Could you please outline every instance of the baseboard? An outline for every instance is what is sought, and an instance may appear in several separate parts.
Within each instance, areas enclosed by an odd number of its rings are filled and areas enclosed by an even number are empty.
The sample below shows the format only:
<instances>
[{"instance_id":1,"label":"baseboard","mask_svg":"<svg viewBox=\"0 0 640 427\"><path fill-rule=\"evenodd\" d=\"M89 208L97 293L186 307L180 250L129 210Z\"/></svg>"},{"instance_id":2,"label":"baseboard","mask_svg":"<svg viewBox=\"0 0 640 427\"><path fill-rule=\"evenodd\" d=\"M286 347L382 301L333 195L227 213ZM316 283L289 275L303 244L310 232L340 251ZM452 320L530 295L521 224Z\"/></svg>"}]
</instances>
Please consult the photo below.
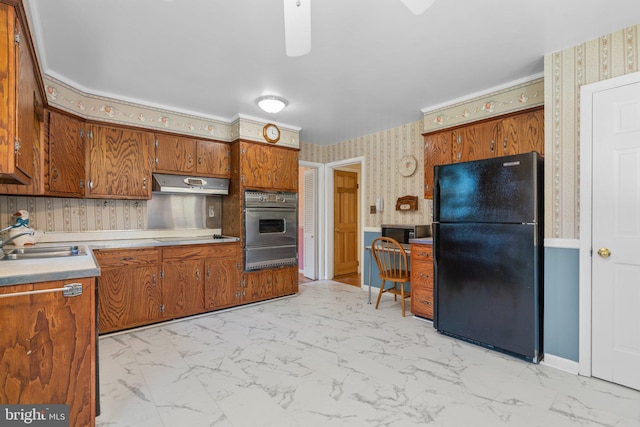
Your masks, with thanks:
<instances>
[{"instance_id":1,"label":"baseboard","mask_svg":"<svg viewBox=\"0 0 640 427\"><path fill-rule=\"evenodd\" d=\"M576 375L578 375L579 371L579 363L574 361L550 354L545 354L541 364Z\"/></svg>"}]
</instances>

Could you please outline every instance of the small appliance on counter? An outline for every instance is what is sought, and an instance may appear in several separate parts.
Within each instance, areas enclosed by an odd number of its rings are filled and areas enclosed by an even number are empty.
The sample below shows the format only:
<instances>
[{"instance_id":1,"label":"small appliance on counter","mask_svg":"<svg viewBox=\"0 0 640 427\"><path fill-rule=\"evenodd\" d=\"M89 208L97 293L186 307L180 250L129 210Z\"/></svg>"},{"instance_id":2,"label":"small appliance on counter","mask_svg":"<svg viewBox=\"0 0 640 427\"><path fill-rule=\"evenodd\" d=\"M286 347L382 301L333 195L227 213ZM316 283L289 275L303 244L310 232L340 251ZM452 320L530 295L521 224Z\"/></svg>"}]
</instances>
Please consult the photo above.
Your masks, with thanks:
<instances>
[{"instance_id":1,"label":"small appliance on counter","mask_svg":"<svg viewBox=\"0 0 640 427\"><path fill-rule=\"evenodd\" d=\"M410 239L432 237L432 229L431 225L408 225L386 224L381 225L382 233L382 237L389 237L397 241L406 248L408 248Z\"/></svg>"}]
</instances>

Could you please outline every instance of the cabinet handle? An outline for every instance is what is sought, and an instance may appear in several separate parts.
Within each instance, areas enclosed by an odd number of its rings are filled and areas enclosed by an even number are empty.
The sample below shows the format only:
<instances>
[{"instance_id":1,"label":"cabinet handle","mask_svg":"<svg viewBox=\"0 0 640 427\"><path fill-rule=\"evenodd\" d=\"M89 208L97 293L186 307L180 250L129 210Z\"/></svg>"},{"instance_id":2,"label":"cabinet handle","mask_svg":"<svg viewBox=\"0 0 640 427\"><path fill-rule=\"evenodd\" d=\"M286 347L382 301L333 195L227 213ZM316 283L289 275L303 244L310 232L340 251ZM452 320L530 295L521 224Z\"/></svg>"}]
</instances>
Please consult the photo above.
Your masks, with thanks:
<instances>
[{"instance_id":1,"label":"cabinet handle","mask_svg":"<svg viewBox=\"0 0 640 427\"><path fill-rule=\"evenodd\" d=\"M425 275L424 273L419 273L419 277L420 276L426 279L430 279L431 277L431 275L429 274Z\"/></svg>"},{"instance_id":2,"label":"cabinet handle","mask_svg":"<svg viewBox=\"0 0 640 427\"><path fill-rule=\"evenodd\" d=\"M429 145L429 143L425 143L425 150L428 149Z\"/></svg>"},{"instance_id":3,"label":"cabinet handle","mask_svg":"<svg viewBox=\"0 0 640 427\"><path fill-rule=\"evenodd\" d=\"M507 138L506 136L503 140L503 148L506 152L507 148Z\"/></svg>"},{"instance_id":4,"label":"cabinet handle","mask_svg":"<svg viewBox=\"0 0 640 427\"><path fill-rule=\"evenodd\" d=\"M14 293L0 294L0 298L5 298L23 296L34 295L39 294L50 293L63 292L63 296L70 297L82 295L82 283L73 283L71 284L66 284L61 288L57 288L42 290L36 290L21 292Z\"/></svg>"},{"instance_id":5,"label":"cabinet handle","mask_svg":"<svg viewBox=\"0 0 640 427\"><path fill-rule=\"evenodd\" d=\"M431 257L431 253L420 252L419 254L421 257L425 257L427 258Z\"/></svg>"},{"instance_id":6,"label":"cabinet handle","mask_svg":"<svg viewBox=\"0 0 640 427\"><path fill-rule=\"evenodd\" d=\"M155 287L157 283L156 278L156 274L153 274L152 277L152 286L154 286Z\"/></svg>"},{"instance_id":7,"label":"cabinet handle","mask_svg":"<svg viewBox=\"0 0 640 427\"><path fill-rule=\"evenodd\" d=\"M56 167L54 166L52 169L52 177L53 181L57 181L59 177L59 173Z\"/></svg>"},{"instance_id":8,"label":"cabinet handle","mask_svg":"<svg viewBox=\"0 0 640 427\"><path fill-rule=\"evenodd\" d=\"M89 180L91 181L88 181L88 188L91 189L93 188L93 181Z\"/></svg>"},{"instance_id":9,"label":"cabinet handle","mask_svg":"<svg viewBox=\"0 0 640 427\"><path fill-rule=\"evenodd\" d=\"M147 178L145 178L147 177L143 178L143 189L146 189L147 187Z\"/></svg>"},{"instance_id":10,"label":"cabinet handle","mask_svg":"<svg viewBox=\"0 0 640 427\"><path fill-rule=\"evenodd\" d=\"M207 267L207 277L210 278L211 276L211 268L209 267Z\"/></svg>"},{"instance_id":11,"label":"cabinet handle","mask_svg":"<svg viewBox=\"0 0 640 427\"><path fill-rule=\"evenodd\" d=\"M121 257L120 260L123 261L130 261L135 260L135 257Z\"/></svg>"},{"instance_id":12,"label":"cabinet handle","mask_svg":"<svg viewBox=\"0 0 640 427\"><path fill-rule=\"evenodd\" d=\"M429 184L425 184L425 191L429 191L430 186Z\"/></svg>"},{"instance_id":13,"label":"cabinet handle","mask_svg":"<svg viewBox=\"0 0 640 427\"><path fill-rule=\"evenodd\" d=\"M84 188L85 187L84 182L84 180L82 179L80 179L79 184L80 188Z\"/></svg>"},{"instance_id":14,"label":"cabinet handle","mask_svg":"<svg viewBox=\"0 0 640 427\"><path fill-rule=\"evenodd\" d=\"M495 142L492 138L490 145L490 151L492 151L493 153L495 146Z\"/></svg>"},{"instance_id":15,"label":"cabinet handle","mask_svg":"<svg viewBox=\"0 0 640 427\"><path fill-rule=\"evenodd\" d=\"M200 278L200 271L198 267L196 270L196 280L198 280L199 282Z\"/></svg>"},{"instance_id":16,"label":"cabinet handle","mask_svg":"<svg viewBox=\"0 0 640 427\"><path fill-rule=\"evenodd\" d=\"M457 160L460 160L461 158L461 153L458 153L457 156Z\"/></svg>"},{"instance_id":17,"label":"cabinet handle","mask_svg":"<svg viewBox=\"0 0 640 427\"><path fill-rule=\"evenodd\" d=\"M198 159L198 165L202 165L202 157L199 156Z\"/></svg>"}]
</instances>

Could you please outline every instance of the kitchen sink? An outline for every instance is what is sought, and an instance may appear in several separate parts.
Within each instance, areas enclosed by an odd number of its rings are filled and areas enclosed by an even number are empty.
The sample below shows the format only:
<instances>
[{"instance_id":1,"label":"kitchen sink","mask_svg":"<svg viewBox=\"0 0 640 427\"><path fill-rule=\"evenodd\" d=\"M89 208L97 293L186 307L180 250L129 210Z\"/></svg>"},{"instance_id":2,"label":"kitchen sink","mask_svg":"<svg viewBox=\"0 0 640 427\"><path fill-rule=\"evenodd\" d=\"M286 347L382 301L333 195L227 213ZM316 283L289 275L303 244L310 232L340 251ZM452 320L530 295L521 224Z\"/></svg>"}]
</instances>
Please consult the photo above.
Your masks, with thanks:
<instances>
[{"instance_id":1,"label":"kitchen sink","mask_svg":"<svg viewBox=\"0 0 640 427\"><path fill-rule=\"evenodd\" d=\"M85 255L85 251L82 247L71 245L67 246L27 247L12 249L4 253L1 259L6 260L36 259L47 258L70 257L72 256Z\"/></svg>"}]
</instances>

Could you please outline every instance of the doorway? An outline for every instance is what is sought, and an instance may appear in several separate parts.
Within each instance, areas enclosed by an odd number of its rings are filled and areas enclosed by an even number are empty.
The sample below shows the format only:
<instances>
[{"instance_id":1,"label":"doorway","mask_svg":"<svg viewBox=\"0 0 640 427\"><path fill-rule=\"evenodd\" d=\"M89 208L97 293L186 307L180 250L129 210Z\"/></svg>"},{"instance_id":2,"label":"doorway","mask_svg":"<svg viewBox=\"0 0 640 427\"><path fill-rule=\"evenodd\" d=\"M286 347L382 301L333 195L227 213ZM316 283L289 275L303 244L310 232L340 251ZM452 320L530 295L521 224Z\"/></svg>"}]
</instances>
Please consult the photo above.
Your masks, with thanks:
<instances>
[{"instance_id":1,"label":"doorway","mask_svg":"<svg viewBox=\"0 0 640 427\"><path fill-rule=\"evenodd\" d=\"M640 72L583 86L581 93L581 132L583 136L581 144L580 297L580 374L596 377L640 390L640 322L640 313L637 308L640 301L640 261L637 256L640 251L640 155Z\"/></svg>"},{"instance_id":2,"label":"doorway","mask_svg":"<svg viewBox=\"0 0 640 427\"><path fill-rule=\"evenodd\" d=\"M356 157L326 164L327 170L325 187L327 190L326 196L327 208L325 241L326 241L326 263L325 278L330 279L341 274L345 274L344 269L335 267L336 255L336 219L334 215L336 199L334 196L336 185L335 180L336 172L341 171L354 173L357 175L356 210L355 240L355 244L351 242L355 247L355 260L351 257L351 264L356 264L356 275L360 274L364 250L362 242L363 236L363 196L366 192L366 184L362 178L365 174L365 166L363 157ZM359 286L363 283L357 275L356 278L351 278L350 281L358 280ZM343 183L338 182L339 186L344 186Z\"/></svg>"},{"instance_id":3,"label":"doorway","mask_svg":"<svg viewBox=\"0 0 640 427\"><path fill-rule=\"evenodd\" d=\"M323 222L324 222L325 202L322 196L324 192L324 165L311 162L299 161L298 208L298 259L299 273L304 277L312 281L320 279L324 258L323 252L324 248L323 239L319 238L324 231Z\"/></svg>"}]
</instances>

